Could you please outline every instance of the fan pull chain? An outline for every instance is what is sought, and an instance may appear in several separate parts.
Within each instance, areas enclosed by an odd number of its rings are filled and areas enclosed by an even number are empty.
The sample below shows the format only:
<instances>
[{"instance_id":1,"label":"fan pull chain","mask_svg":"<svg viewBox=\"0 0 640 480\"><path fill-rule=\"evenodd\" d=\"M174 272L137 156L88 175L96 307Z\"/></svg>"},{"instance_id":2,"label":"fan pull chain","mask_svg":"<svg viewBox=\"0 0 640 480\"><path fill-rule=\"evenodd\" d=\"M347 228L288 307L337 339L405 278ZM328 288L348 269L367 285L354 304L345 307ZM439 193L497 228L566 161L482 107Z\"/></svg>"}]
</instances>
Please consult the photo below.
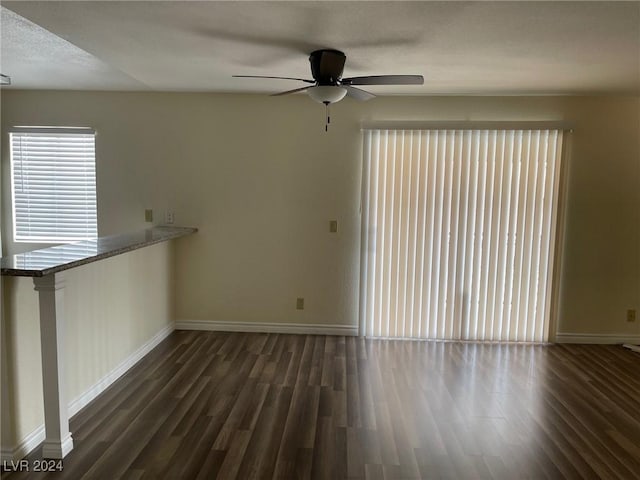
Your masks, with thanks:
<instances>
[{"instance_id":1,"label":"fan pull chain","mask_svg":"<svg viewBox=\"0 0 640 480\"><path fill-rule=\"evenodd\" d=\"M330 110L329 108L330 102L322 102L325 104L326 116L325 132L329 131L328 130L328 127L330 123Z\"/></svg>"}]
</instances>

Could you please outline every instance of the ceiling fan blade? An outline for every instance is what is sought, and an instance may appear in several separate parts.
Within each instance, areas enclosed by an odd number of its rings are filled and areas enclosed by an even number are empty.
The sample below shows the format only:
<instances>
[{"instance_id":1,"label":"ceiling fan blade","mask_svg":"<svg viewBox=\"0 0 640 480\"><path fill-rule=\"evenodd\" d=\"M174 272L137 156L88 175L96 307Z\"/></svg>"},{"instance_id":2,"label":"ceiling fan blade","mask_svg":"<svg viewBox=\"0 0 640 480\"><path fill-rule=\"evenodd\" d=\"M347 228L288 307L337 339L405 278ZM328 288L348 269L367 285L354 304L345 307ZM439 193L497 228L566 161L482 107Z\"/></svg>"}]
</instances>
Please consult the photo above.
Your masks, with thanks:
<instances>
[{"instance_id":1,"label":"ceiling fan blade","mask_svg":"<svg viewBox=\"0 0 640 480\"><path fill-rule=\"evenodd\" d=\"M233 75L233 77L238 78L257 78L276 79L280 79L295 80L313 84L316 82L313 80L299 78L289 77L270 76L252 75Z\"/></svg>"},{"instance_id":2,"label":"ceiling fan blade","mask_svg":"<svg viewBox=\"0 0 640 480\"><path fill-rule=\"evenodd\" d=\"M422 75L380 75L378 76L367 76L344 78L341 81L342 85L420 85L424 84L424 79Z\"/></svg>"},{"instance_id":3,"label":"ceiling fan blade","mask_svg":"<svg viewBox=\"0 0 640 480\"><path fill-rule=\"evenodd\" d=\"M352 86L346 85L341 86L347 90L347 95L357 100L364 101L369 100L375 97L375 95L371 93L361 89Z\"/></svg>"},{"instance_id":4,"label":"ceiling fan blade","mask_svg":"<svg viewBox=\"0 0 640 480\"><path fill-rule=\"evenodd\" d=\"M307 90L312 87L301 87L303 88L299 88L282 92L274 94L271 94L271 96L279 96L291 94L298 92L306 91Z\"/></svg>"}]
</instances>

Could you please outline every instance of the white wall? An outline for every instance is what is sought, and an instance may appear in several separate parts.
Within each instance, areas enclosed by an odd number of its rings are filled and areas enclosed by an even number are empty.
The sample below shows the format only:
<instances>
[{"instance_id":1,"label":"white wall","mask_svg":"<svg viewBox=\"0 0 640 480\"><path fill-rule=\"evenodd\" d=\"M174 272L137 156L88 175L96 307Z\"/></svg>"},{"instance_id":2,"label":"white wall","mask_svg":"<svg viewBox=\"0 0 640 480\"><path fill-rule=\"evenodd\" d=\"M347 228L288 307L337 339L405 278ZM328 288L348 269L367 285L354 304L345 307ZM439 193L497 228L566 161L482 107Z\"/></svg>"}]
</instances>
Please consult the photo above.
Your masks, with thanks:
<instances>
[{"instance_id":1,"label":"white wall","mask_svg":"<svg viewBox=\"0 0 640 480\"><path fill-rule=\"evenodd\" d=\"M333 107L330 132L324 133L324 108L304 96L272 97L257 95L3 91L2 122L4 140L8 125L57 125L90 126L97 129L98 204L101 235L140 228L145 208L154 208L157 221L166 208L176 211L176 224L198 226L201 232L176 244L176 319L188 320L356 325L358 303L361 145L360 122L372 120L567 120L575 125L567 202L565 259L561 287L559 331L565 333L632 336L640 334L638 323L625 322L627 308L640 308L640 98L628 97L386 97L359 104L348 98ZM6 151L3 157L3 228L10 233ZM338 219L339 234L328 233L328 220ZM305 296L305 311L295 311L295 298ZM4 235L5 251L20 248L8 242L9 233Z\"/></svg>"}]
</instances>

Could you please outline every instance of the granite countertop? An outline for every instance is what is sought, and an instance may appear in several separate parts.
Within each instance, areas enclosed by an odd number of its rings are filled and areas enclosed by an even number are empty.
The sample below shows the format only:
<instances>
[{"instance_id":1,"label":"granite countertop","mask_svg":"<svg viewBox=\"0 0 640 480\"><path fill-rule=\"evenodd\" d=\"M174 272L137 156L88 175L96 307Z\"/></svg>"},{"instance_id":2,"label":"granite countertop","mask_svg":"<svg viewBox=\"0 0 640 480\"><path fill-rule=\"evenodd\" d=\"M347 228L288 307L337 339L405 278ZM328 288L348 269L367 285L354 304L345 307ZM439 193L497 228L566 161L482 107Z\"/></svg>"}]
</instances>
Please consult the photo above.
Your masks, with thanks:
<instances>
[{"instance_id":1,"label":"granite countertop","mask_svg":"<svg viewBox=\"0 0 640 480\"><path fill-rule=\"evenodd\" d=\"M46 248L4 257L0 259L1 276L15 276L40 277L59 272L148 246L192 234L198 231L197 228L187 227L170 227L156 227L132 233L115 235Z\"/></svg>"}]
</instances>

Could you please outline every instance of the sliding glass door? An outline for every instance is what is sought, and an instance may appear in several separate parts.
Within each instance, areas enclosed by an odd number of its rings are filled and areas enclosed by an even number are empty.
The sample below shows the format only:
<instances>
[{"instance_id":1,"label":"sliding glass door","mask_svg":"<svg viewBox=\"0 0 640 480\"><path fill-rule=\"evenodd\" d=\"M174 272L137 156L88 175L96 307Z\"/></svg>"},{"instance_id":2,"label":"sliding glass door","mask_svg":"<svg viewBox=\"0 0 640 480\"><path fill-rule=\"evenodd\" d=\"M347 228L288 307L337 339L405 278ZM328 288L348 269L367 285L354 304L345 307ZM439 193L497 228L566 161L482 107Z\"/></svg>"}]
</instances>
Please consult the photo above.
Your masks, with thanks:
<instances>
[{"instance_id":1,"label":"sliding glass door","mask_svg":"<svg viewBox=\"0 0 640 480\"><path fill-rule=\"evenodd\" d=\"M504 341L547 341L549 327L549 306L560 166L563 132L559 130L365 130L364 139L360 329L365 336Z\"/></svg>"}]
</instances>

